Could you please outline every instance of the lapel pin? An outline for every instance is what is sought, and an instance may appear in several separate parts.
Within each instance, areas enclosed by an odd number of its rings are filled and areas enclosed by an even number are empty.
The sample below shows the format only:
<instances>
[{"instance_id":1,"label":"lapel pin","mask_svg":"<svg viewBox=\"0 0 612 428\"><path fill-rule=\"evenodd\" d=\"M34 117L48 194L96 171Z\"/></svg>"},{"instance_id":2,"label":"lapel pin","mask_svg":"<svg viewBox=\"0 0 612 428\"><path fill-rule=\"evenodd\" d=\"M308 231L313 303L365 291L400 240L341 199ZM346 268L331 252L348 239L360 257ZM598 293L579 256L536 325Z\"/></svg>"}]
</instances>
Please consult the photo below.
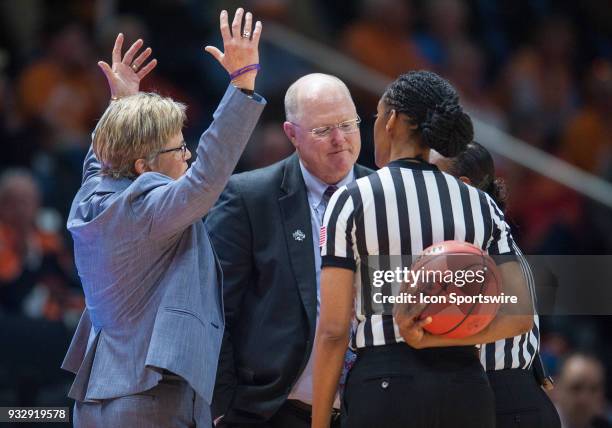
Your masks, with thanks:
<instances>
[{"instance_id":1,"label":"lapel pin","mask_svg":"<svg viewBox=\"0 0 612 428\"><path fill-rule=\"evenodd\" d=\"M297 241L303 241L306 237L306 235L299 229L298 229L294 231L292 237Z\"/></svg>"}]
</instances>

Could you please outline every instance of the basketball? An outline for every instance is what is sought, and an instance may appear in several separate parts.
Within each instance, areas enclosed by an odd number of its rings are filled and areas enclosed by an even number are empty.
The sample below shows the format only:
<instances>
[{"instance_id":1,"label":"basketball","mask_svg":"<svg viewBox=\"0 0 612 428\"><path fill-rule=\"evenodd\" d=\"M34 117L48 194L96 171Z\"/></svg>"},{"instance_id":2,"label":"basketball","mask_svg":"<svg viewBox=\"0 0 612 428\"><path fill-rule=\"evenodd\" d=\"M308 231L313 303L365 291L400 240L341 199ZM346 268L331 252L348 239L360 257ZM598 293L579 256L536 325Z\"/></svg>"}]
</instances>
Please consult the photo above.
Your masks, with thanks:
<instances>
[{"instance_id":1,"label":"basketball","mask_svg":"<svg viewBox=\"0 0 612 428\"><path fill-rule=\"evenodd\" d=\"M456 241L446 241L428 247L412 266L412 270L420 275L415 285L417 294L421 293L421 301L427 302L420 318L432 317L432 322L423 328L430 333L450 338L461 338L471 336L481 331L494 319L500 306L502 286L500 273L494 260L481 249L469 243Z\"/></svg>"}]
</instances>

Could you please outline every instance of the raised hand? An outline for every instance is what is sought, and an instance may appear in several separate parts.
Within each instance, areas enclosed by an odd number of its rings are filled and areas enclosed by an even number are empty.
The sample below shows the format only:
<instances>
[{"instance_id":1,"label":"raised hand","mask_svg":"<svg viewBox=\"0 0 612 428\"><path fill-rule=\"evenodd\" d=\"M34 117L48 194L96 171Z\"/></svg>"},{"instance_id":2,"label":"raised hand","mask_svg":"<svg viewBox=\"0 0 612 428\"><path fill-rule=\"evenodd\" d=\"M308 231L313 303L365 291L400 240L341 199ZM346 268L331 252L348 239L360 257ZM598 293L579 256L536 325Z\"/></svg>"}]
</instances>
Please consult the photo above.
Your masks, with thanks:
<instances>
[{"instance_id":1,"label":"raised hand","mask_svg":"<svg viewBox=\"0 0 612 428\"><path fill-rule=\"evenodd\" d=\"M152 59L145 66L145 63L152 52L149 46L134 59L137 53L143 47L143 41L140 39L133 43L122 58L121 53L124 40L124 36L121 32L116 39L112 53L112 68L105 61L99 61L98 64L107 78L112 98L115 99L131 95L137 94L139 90L140 81L156 67L157 59Z\"/></svg>"},{"instance_id":2,"label":"raised hand","mask_svg":"<svg viewBox=\"0 0 612 428\"><path fill-rule=\"evenodd\" d=\"M227 11L223 10L220 15L220 28L223 41L224 52L213 46L206 46L205 50L213 56L225 69L230 74L246 66L259 63L258 45L262 29L262 25L260 21L256 22L254 29L251 34L253 17L250 12L244 13L243 8L238 8L236 12L230 29ZM236 78L232 81L236 86L247 89L253 89L257 70L253 70ZM244 28L243 25L243 16L244 18Z\"/></svg>"}]
</instances>

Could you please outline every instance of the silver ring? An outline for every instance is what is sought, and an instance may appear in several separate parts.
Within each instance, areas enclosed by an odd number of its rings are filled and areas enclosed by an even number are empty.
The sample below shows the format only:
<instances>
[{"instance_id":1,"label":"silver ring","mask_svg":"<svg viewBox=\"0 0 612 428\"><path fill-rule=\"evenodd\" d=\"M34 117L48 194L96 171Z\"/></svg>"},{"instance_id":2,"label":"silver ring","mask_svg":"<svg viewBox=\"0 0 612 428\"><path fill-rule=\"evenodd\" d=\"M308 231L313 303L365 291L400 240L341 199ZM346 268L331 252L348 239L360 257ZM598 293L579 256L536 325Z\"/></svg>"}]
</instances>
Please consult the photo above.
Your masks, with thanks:
<instances>
[{"instance_id":1,"label":"silver ring","mask_svg":"<svg viewBox=\"0 0 612 428\"><path fill-rule=\"evenodd\" d=\"M242 35L242 38L249 38L250 36L250 32L248 31L244 31Z\"/></svg>"},{"instance_id":2,"label":"silver ring","mask_svg":"<svg viewBox=\"0 0 612 428\"><path fill-rule=\"evenodd\" d=\"M135 72L137 71L139 66L138 65L134 63L134 64L131 65L131 67Z\"/></svg>"}]
</instances>

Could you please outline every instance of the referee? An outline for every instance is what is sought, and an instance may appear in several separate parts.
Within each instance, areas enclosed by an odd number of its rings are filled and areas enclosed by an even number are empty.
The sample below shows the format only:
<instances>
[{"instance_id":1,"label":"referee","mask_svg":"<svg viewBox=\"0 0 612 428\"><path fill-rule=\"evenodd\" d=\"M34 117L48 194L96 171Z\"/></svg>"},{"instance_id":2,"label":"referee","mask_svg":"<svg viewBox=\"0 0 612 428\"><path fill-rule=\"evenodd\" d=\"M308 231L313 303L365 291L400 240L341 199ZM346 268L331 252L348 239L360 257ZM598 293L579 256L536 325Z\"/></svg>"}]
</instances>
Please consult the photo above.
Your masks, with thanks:
<instances>
[{"instance_id":1,"label":"referee","mask_svg":"<svg viewBox=\"0 0 612 428\"><path fill-rule=\"evenodd\" d=\"M356 326L352 344L357 350L358 358L348 377L342 405L344 427L452 427L489 428L495 425L493 396L474 346L523 333L531 330L533 318L529 293L518 263L511 260L499 266L506 293L518 297L519 305L503 305L494 321L482 332L465 339L449 339L424 333L423 327L430 319L418 320L423 304L400 310L395 317L372 310L372 285L365 265L371 256L417 255L432 244L448 240L467 241L495 255L514 255L513 241L501 212L486 194L444 173L426 161L432 148L445 156L455 156L464 150L473 137L472 122L459 105L456 91L448 82L431 72L419 71L402 75L388 87L378 104L374 128L375 156L379 171L338 190L329 203L321 230L322 262L320 319L315 344L313 428L328 427L332 403L341 368L352 311L355 310Z\"/></svg>"},{"instance_id":2,"label":"referee","mask_svg":"<svg viewBox=\"0 0 612 428\"><path fill-rule=\"evenodd\" d=\"M560 428L561 424L558 414L553 404L540 385L552 387L552 383L547 376L539 354L540 342L539 317L535 312L533 327L528 333L482 345L480 351L481 363L486 371L495 396L496 418L496 428L525 427L533 427ZM506 191L503 179L496 178L494 161L489 152L477 142L470 142L465 151L453 158L445 158L432 150L429 160L442 170L458 178L462 181L486 192L503 212L506 204ZM515 244L514 248L535 303L536 295L533 273L526 259Z\"/></svg>"}]
</instances>

